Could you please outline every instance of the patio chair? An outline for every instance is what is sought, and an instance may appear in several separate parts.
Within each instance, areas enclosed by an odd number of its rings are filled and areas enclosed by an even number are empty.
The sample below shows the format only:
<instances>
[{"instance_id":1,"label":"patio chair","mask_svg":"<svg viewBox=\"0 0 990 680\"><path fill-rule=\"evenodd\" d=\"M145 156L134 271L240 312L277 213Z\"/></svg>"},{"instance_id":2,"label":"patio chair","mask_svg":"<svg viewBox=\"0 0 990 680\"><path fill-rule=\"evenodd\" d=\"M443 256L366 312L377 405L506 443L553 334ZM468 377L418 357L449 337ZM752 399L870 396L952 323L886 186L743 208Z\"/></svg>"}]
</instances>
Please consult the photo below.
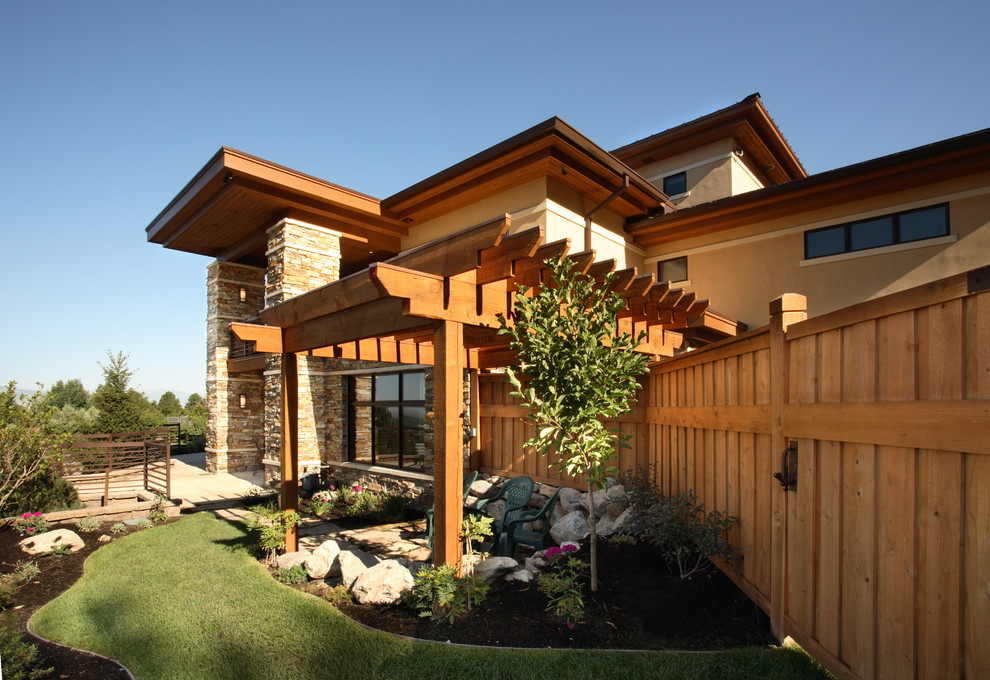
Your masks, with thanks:
<instances>
[{"instance_id":1,"label":"patio chair","mask_svg":"<svg viewBox=\"0 0 990 680\"><path fill-rule=\"evenodd\" d=\"M485 507L498 500L505 499L505 509L501 517L492 523L493 535L493 548L497 549L495 554L502 555L501 549L502 543L501 538L506 522L525 509L534 491L535 485L532 479L526 476L520 476L507 481L496 495L492 498L479 500L475 507L475 511L484 512Z\"/></svg>"},{"instance_id":2,"label":"patio chair","mask_svg":"<svg viewBox=\"0 0 990 680\"><path fill-rule=\"evenodd\" d=\"M516 512L505 524L500 538L501 544L498 554L514 558L517 549L520 544L527 545L537 551L546 549L550 525L549 516L558 501L559 488L540 510L524 510ZM542 529L526 529L525 524L542 520Z\"/></svg>"},{"instance_id":3,"label":"patio chair","mask_svg":"<svg viewBox=\"0 0 990 680\"><path fill-rule=\"evenodd\" d=\"M476 470L465 475L463 482L462 507L466 502L467 498L470 493L471 487L477 479L478 473ZM434 517L435 505L426 511L427 527L427 547L432 549L433 544L434 522L433 524Z\"/></svg>"}]
</instances>

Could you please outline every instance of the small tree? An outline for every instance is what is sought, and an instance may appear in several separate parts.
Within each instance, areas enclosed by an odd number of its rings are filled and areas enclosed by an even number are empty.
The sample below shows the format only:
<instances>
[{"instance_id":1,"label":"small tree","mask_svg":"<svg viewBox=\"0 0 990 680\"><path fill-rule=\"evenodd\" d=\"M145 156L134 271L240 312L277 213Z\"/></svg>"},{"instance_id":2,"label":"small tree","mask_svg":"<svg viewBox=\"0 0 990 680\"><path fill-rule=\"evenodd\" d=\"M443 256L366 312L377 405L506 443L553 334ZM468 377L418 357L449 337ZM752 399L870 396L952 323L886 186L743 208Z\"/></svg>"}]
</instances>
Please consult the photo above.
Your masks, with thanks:
<instances>
[{"instance_id":1,"label":"small tree","mask_svg":"<svg viewBox=\"0 0 990 680\"><path fill-rule=\"evenodd\" d=\"M40 390L28 397L18 400L16 396L16 383L11 381L0 395L0 517L7 515L8 503L18 491L47 476L55 477L55 468L61 458L62 446L67 437L52 424L53 409L46 401L44 392Z\"/></svg>"},{"instance_id":2,"label":"small tree","mask_svg":"<svg viewBox=\"0 0 990 680\"><path fill-rule=\"evenodd\" d=\"M624 307L624 298L607 290L615 275L607 274L603 285L597 286L592 278L574 271L571 260L562 257L546 261L553 282L539 285L530 296L530 290L522 286L516 296L511 327L503 317L499 333L511 336L510 347L517 353L517 364L507 370L507 376L523 406L532 410L528 417L537 424L537 434L526 443L544 455L554 450L560 458L556 464L565 474L585 477L589 494L591 589L597 591L597 535L594 490L603 486L606 478L619 472L608 463L617 455L617 445L627 445L617 430L606 429L602 419L615 418L629 411L639 386L637 376L647 372L648 357L633 350L646 339L618 331L616 316Z\"/></svg>"},{"instance_id":3,"label":"small tree","mask_svg":"<svg viewBox=\"0 0 990 680\"><path fill-rule=\"evenodd\" d=\"M129 388L129 382L134 373L127 366L128 355L119 352L115 356L108 350L108 365L99 364L104 374L104 383L97 388L93 398L93 403L99 410L98 429L104 433L114 433L136 431L142 428L142 405Z\"/></svg>"}]
</instances>

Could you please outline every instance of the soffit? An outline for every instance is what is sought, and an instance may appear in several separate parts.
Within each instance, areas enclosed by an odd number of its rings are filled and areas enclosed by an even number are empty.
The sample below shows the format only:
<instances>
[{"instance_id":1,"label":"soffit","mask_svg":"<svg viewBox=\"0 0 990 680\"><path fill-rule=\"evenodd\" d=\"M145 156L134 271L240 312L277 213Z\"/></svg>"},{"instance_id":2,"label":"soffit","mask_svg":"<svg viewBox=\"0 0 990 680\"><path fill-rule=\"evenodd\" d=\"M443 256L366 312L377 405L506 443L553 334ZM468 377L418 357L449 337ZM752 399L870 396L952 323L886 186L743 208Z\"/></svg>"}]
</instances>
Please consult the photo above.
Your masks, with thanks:
<instances>
[{"instance_id":1,"label":"soffit","mask_svg":"<svg viewBox=\"0 0 990 680\"><path fill-rule=\"evenodd\" d=\"M383 210L406 223L414 226L540 177L550 177L588 198L592 205L599 204L623 185L624 175L630 178L629 187L610 203L608 209L624 218L633 218L665 208L673 209L662 192L627 166L596 145L558 118L553 118L459 163L382 201Z\"/></svg>"},{"instance_id":2,"label":"soffit","mask_svg":"<svg viewBox=\"0 0 990 680\"><path fill-rule=\"evenodd\" d=\"M152 222L146 229L148 240L168 248L210 256L220 259L255 264L265 264L266 230L282 218L289 217L342 232L342 260L364 266L386 254L398 252L401 238L409 232L404 224L382 215L379 200L228 148L223 147Z\"/></svg>"}]
</instances>

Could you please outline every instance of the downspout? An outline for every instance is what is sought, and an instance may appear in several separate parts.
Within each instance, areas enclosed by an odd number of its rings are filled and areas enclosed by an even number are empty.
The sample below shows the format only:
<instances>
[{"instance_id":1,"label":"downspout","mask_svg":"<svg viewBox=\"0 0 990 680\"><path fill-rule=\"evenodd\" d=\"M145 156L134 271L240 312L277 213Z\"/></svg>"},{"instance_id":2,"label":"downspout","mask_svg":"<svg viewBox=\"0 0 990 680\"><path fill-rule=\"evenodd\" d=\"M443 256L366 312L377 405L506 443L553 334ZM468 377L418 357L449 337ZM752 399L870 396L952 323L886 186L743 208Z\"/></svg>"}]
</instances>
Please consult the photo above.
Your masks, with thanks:
<instances>
[{"instance_id":1,"label":"downspout","mask_svg":"<svg viewBox=\"0 0 990 680\"><path fill-rule=\"evenodd\" d=\"M622 185L603 201L590 211L585 217L585 227L584 250L587 251L592 249L592 219L594 214L618 197L628 189L630 183L630 179L629 175L624 173Z\"/></svg>"}]
</instances>

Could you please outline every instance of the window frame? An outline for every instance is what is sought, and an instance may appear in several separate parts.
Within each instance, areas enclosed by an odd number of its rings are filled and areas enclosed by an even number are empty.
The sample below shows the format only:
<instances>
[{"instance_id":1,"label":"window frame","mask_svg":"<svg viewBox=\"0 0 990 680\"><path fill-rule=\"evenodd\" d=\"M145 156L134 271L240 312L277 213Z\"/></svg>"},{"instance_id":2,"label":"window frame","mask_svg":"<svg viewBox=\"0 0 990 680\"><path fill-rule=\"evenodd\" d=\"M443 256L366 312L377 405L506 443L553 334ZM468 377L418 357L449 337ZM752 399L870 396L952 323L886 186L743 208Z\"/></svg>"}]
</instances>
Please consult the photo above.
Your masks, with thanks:
<instances>
[{"instance_id":1,"label":"window frame","mask_svg":"<svg viewBox=\"0 0 990 680\"><path fill-rule=\"evenodd\" d=\"M686 171L680 171L663 177L661 183L663 193L669 197L672 196L677 196L688 192ZM683 190L674 192L668 191L668 181L676 179L683 182L684 187Z\"/></svg>"},{"instance_id":2,"label":"window frame","mask_svg":"<svg viewBox=\"0 0 990 680\"><path fill-rule=\"evenodd\" d=\"M918 243L927 240L941 238L951 234L949 203L940 203L927 206L885 214L805 231L803 235L804 247L804 260L811 260L852 253L857 253L907 243ZM901 231L901 221L903 217L923 212L933 211L941 208L944 218L942 233L904 240ZM890 220L891 238L890 242L874 245L854 247L854 231L857 227L876 223L884 220ZM809 250L809 240L813 238L815 234L840 230L843 234L843 246L841 250L826 253L812 254Z\"/></svg>"},{"instance_id":3,"label":"window frame","mask_svg":"<svg viewBox=\"0 0 990 680\"><path fill-rule=\"evenodd\" d=\"M425 396L425 370L419 369L402 371L377 372L358 376L349 376L346 387L348 416L347 430L348 434L347 449L347 458L349 462L363 463L381 467L411 471L424 471L424 461L420 460L419 465L411 466L406 463L406 458L414 458L416 454L406 450L406 428L420 431L425 442L426 429L425 424L426 401ZM398 414L396 426L398 440L398 464L386 463L381 462L378 457L378 429L387 429L378 425L378 409L398 408ZM356 443L356 408L366 408L370 410L369 434L370 450L370 460L357 458ZM381 400L377 398L377 378L398 376L398 399ZM418 375L424 382L423 399L404 399L405 382L408 376ZM371 400L359 401L353 398L355 391L354 382L359 378L371 378ZM422 408L424 415L423 425L418 427L405 425L405 408Z\"/></svg>"},{"instance_id":4,"label":"window frame","mask_svg":"<svg viewBox=\"0 0 990 680\"><path fill-rule=\"evenodd\" d=\"M672 283L689 280L688 259L686 255L662 260L657 262L657 281L668 281ZM676 262L682 260L683 262L684 277L676 279L669 279L662 276L661 272L664 264Z\"/></svg>"}]
</instances>

